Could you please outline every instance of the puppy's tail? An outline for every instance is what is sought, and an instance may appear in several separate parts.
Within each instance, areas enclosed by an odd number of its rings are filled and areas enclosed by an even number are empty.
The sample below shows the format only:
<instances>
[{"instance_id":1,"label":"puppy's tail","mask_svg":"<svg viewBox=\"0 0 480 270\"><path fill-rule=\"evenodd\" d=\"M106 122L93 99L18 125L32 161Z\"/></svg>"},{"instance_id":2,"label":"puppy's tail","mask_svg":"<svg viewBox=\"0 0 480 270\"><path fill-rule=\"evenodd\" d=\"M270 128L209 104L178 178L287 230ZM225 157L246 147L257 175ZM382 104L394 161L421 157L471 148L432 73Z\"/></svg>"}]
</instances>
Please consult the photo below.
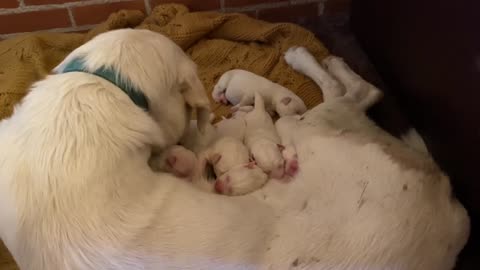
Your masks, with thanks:
<instances>
[{"instance_id":1,"label":"puppy's tail","mask_svg":"<svg viewBox=\"0 0 480 270\"><path fill-rule=\"evenodd\" d=\"M265 106L263 98L258 92L255 92L255 99L254 110L258 112L259 111L264 112L265 110Z\"/></svg>"}]
</instances>

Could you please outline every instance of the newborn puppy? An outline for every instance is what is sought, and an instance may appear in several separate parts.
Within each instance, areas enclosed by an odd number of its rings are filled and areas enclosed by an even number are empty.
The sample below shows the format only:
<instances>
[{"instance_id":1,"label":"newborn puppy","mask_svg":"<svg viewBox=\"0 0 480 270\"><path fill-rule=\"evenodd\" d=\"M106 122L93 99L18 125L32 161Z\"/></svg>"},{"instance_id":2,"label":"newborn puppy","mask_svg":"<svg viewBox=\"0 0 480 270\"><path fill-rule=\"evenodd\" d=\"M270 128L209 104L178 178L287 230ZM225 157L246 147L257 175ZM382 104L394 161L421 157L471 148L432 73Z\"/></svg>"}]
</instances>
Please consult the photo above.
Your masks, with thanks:
<instances>
[{"instance_id":1,"label":"newborn puppy","mask_svg":"<svg viewBox=\"0 0 480 270\"><path fill-rule=\"evenodd\" d=\"M197 163L197 158L195 154L191 151L182 146L178 145L168 147L165 151L164 150L161 154L152 156L149 162L151 168L156 171L161 171L173 173L175 176L191 180Z\"/></svg>"},{"instance_id":2,"label":"newborn puppy","mask_svg":"<svg viewBox=\"0 0 480 270\"><path fill-rule=\"evenodd\" d=\"M294 116L288 116L280 118L276 121L275 126L279 136L280 136L282 145L284 145L284 149L282 151L282 155L285 160L285 174L290 177L294 177L298 173L299 167L297 152L292 139L293 134L291 130L296 130L297 120L301 119L301 116L298 115Z\"/></svg>"},{"instance_id":3,"label":"newborn puppy","mask_svg":"<svg viewBox=\"0 0 480 270\"><path fill-rule=\"evenodd\" d=\"M216 131L219 137L225 137L223 136L233 137L243 142L245 135L246 124L244 118L247 112L242 111L238 111L234 112L231 118L224 118L219 122L215 124Z\"/></svg>"},{"instance_id":4,"label":"newborn puppy","mask_svg":"<svg viewBox=\"0 0 480 270\"><path fill-rule=\"evenodd\" d=\"M248 113L245 117L246 124L245 143L258 166L272 178L279 179L283 178L284 174L284 160L281 153L283 146L281 145L281 141L276 131L274 124L270 115L266 112L262 96L255 92L255 105L254 110Z\"/></svg>"},{"instance_id":5,"label":"newborn puppy","mask_svg":"<svg viewBox=\"0 0 480 270\"><path fill-rule=\"evenodd\" d=\"M215 101L226 104L230 103L236 106L232 109L237 109L244 106L254 104L255 92L258 92L265 100L269 112L275 111L280 116L303 114L307 109L303 101L296 95L288 89L265 78L244 70L234 69L223 74L213 89L212 96Z\"/></svg>"},{"instance_id":6,"label":"newborn puppy","mask_svg":"<svg viewBox=\"0 0 480 270\"><path fill-rule=\"evenodd\" d=\"M207 149L207 160L213 167L216 175L219 176L224 174L232 168L238 165L244 164L249 162L249 152L246 146L239 140L233 137L222 137L213 143L213 145Z\"/></svg>"},{"instance_id":7,"label":"newborn puppy","mask_svg":"<svg viewBox=\"0 0 480 270\"><path fill-rule=\"evenodd\" d=\"M268 181L268 177L254 162L250 162L250 163L239 165L233 168L223 175L218 178L215 184L214 188L217 193L232 196L244 195L252 192L262 187Z\"/></svg>"}]
</instances>

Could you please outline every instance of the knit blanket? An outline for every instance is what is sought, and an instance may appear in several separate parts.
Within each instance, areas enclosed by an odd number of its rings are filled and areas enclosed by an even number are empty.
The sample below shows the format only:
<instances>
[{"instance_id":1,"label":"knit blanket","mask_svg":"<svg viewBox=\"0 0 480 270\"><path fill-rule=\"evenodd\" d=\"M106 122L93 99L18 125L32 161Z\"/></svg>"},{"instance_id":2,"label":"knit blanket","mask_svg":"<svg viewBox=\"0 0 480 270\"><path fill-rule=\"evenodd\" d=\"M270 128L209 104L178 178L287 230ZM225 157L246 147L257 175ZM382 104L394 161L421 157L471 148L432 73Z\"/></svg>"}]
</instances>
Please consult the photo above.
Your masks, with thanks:
<instances>
[{"instance_id":1,"label":"knit blanket","mask_svg":"<svg viewBox=\"0 0 480 270\"><path fill-rule=\"evenodd\" d=\"M274 24L254 19L242 14L227 14L215 12L191 12L183 5L175 4L158 5L147 18L141 11L122 11L112 14L106 21L87 33L33 33L6 40L0 42L0 120L12 114L14 105L24 97L32 83L44 77L69 53L98 34L111 30L123 28L131 28L148 29L168 36L189 54L198 65L199 75L205 86L209 96L218 78L226 71L236 68L248 70L265 77L290 89L303 99L309 108L321 102L322 98L321 92L314 82L290 69L283 59L283 54L290 46L306 46L319 61L329 53L322 43L315 38L314 34L294 24ZM217 116L228 114L227 107L212 104L212 109Z\"/></svg>"}]
</instances>

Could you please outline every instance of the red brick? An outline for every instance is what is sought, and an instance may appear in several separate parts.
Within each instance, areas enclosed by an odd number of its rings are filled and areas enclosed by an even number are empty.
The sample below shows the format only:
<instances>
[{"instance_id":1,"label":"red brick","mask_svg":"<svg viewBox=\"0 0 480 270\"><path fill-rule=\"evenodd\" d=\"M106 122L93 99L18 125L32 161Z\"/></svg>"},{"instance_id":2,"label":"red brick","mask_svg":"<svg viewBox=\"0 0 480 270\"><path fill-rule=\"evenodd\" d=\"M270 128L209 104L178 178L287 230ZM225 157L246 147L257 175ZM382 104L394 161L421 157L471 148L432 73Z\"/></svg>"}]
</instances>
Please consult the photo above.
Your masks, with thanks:
<instances>
[{"instance_id":1,"label":"red brick","mask_svg":"<svg viewBox=\"0 0 480 270\"><path fill-rule=\"evenodd\" d=\"M0 8L15 8L19 6L19 4L18 0L0 0Z\"/></svg>"},{"instance_id":2,"label":"red brick","mask_svg":"<svg viewBox=\"0 0 480 270\"><path fill-rule=\"evenodd\" d=\"M350 9L351 4L351 0L328 0L327 2L326 0L325 6L324 13L329 14L348 13Z\"/></svg>"},{"instance_id":3,"label":"red brick","mask_svg":"<svg viewBox=\"0 0 480 270\"><path fill-rule=\"evenodd\" d=\"M186 5L191 11L199 11L216 10L220 9L220 0L181 0L177 1L167 0L151 0L150 2L152 8L160 4L166 4L174 2Z\"/></svg>"},{"instance_id":4,"label":"red brick","mask_svg":"<svg viewBox=\"0 0 480 270\"><path fill-rule=\"evenodd\" d=\"M255 5L259 4L270 3L284 2L286 1L278 0L225 0L225 7L241 7Z\"/></svg>"},{"instance_id":5,"label":"red brick","mask_svg":"<svg viewBox=\"0 0 480 270\"><path fill-rule=\"evenodd\" d=\"M268 9L258 10L258 18L264 20L272 22L295 22L302 18L312 18L318 16L318 3L308 3L310 4L293 5L282 7Z\"/></svg>"},{"instance_id":6,"label":"red brick","mask_svg":"<svg viewBox=\"0 0 480 270\"><path fill-rule=\"evenodd\" d=\"M75 7L71 10L75 21L78 26L85 25L97 24L102 22L107 19L110 14L117 11L125 9L128 10L140 10L145 12L145 6L143 0L133 0L133 1L110 3L98 4L92 5Z\"/></svg>"},{"instance_id":7,"label":"red brick","mask_svg":"<svg viewBox=\"0 0 480 270\"><path fill-rule=\"evenodd\" d=\"M24 0L25 5L38 5L55 4L59 4L78 1L80 0Z\"/></svg>"},{"instance_id":8,"label":"red brick","mask_svg":"<svg viewBox=\"0 0 480 270\"><path fill-rule=\"evenodd\" d=\"M37 11L23 13L13 14L0 15L0 33L4 34L22 32L27 32L50 29L55 28L62 28L71 26L70 18L66 9L53 9L55 10Z\"/></svg>"}]
</instances>

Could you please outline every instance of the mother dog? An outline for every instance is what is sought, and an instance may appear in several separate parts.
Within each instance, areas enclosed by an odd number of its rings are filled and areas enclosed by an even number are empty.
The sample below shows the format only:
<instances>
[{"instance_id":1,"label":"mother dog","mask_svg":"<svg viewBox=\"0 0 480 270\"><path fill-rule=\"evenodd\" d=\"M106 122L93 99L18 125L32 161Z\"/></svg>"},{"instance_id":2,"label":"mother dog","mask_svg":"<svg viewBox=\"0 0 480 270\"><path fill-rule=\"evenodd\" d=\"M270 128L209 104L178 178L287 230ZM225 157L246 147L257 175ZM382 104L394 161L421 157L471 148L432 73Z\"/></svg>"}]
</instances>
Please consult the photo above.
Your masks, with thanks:
<instances>
[{"instance_id":1,"label":"mother dog","mask_svg":"<svg viewBox=\"0 0 480 270\"><path fill-rule=\"evenodd\" d=\"M153 173L147 164L152 148L161 149L179 140L187 124L190 109L195 109L200 117L199 129L208 117L208 103L192 62L181 50L165 37L145 30L118 30L101 35L74 51L55 70L55 74L35 84L23 102L17 106L12 117L0 122L0 235L22 270L165 269L367 269L435 270L450 269L468 234L468 218L463 208L451 196L448 180L426 155L411 149L374 126L363 114L363 106L356 106L356 97L342 96L332 88L328 100L301 118L287 118L279 122L278 128L296 126L298 135L286 134L298 153L301 168L298 177L289 186L273 181L264 188L248 196L231 198L203 192L171 175ZM326 73L304 51L290 51L290 63L299 70ZM328 76L317 77L319 83L332 82Z\"/></svg>"}]
</instances>

